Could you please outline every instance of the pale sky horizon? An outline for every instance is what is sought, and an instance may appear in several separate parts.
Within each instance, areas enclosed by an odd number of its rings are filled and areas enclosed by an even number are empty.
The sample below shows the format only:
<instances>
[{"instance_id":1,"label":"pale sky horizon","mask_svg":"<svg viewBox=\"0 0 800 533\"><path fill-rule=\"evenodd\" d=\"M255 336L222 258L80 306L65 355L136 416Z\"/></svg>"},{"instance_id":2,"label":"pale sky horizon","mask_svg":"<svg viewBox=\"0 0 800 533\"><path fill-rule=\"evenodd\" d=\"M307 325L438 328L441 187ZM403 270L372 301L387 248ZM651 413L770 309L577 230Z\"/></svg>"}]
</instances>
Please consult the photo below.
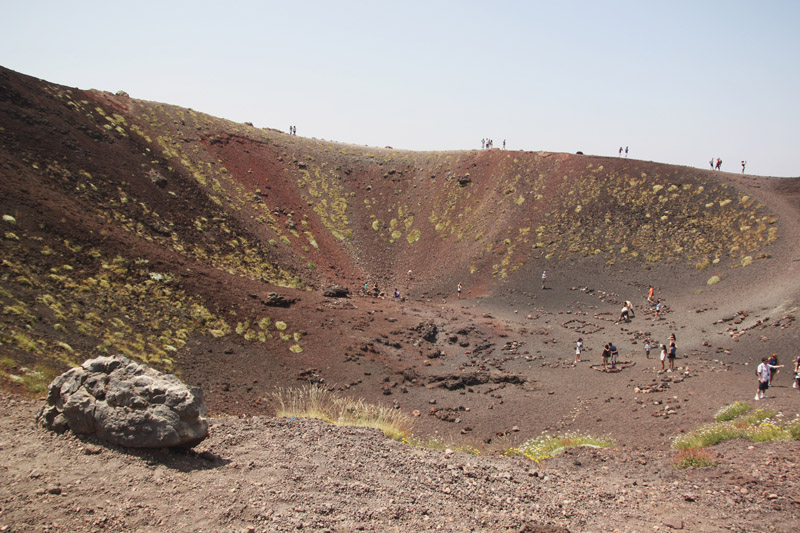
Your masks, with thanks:
<instances>
[{"instance_id":1,"label":"pale sky horizon","mask_svg":"<svg viewBox=\"0 0 800 533\"><path fill-rule=\"evenodd\" d=\"M800 73L796 62L800 47L800 1L560 1L336 1L167 1L113 2L94 0L25 2L0 0L6 23L0 37L0 66L55 83L78 88L128 92L132 97L186 107L231 120L287 131L294 124L298 135L348 143L413 150L479 149L481 138L492 138L497 149L505 138L508 150L536 150L616 156L620 146L630 148L629 158L706 168L711 157L723 159L723 171L741 172L741 160L747 160L746 173L767 176L800 177L800 164L795 150L800 139Z\"/></svg>"}]
</instances>

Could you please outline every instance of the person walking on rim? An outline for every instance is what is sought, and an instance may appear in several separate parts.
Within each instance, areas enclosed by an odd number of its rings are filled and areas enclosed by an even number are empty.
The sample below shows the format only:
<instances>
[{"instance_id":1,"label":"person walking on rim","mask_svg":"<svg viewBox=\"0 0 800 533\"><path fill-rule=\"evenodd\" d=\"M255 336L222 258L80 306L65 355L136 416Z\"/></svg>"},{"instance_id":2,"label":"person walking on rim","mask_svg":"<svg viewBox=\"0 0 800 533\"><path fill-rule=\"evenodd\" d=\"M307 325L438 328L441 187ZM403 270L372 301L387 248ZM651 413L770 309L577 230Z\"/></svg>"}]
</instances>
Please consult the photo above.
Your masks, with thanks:
<instances>
[{"instance_id":1,"label":"person walking on rim","mask_svg":"<svg viewBox=\"0 0 800 533\"><path fill-rule=\"evenodd\" d=\"M547 270L543 271L541 278L542 280L542 290L545 290L546 286L547 274Z\"/></svg>"},{"instance_id":2,"label":"person walking on rim","mask_svg":"<svg viewBox=\"0 0 800 533\"><path fill-rule=\"evenodd\" d=\"M575 361L576 363L580 361L580 357L582 352L583 347L583 343L582 338L578 338L576 345L576 350Z\"/></svg>"}]
</instances>

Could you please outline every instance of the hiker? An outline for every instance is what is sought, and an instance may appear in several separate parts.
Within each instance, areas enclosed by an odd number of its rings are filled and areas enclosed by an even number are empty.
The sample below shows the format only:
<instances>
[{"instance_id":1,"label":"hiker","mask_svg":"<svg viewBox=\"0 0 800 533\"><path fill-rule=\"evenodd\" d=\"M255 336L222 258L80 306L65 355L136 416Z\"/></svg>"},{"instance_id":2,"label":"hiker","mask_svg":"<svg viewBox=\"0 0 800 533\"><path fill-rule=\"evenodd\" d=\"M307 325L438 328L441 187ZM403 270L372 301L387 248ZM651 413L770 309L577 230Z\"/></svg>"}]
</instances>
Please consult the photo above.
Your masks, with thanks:
<instances>
[{"instance_id":1,"label":"hiker","mask_svg":"<svg viewBox=\"0 0 800 533\"><path fill-rule=\"evenodd\" d=\"M482 150L485 149L486 142L484 138L482 138L481 141L481 148Z\"/></svg>"},{"instance_id":2,"label":"hiker","mask_svg":"<svg viewBox=\"0 0 800 533\"><path fill-rule=\"evenodd\" d=\"M462 298L461 297L462 289L462 283L459 282L457 286L457 291L458 299Z\"/></svg>"},{"instance_id":3,"label":"hiker","mask_svg":"<svg viewBox=\"0 0 800 533\"><path fill-rule=\"evenodd\" d=\"M408 276L408 280L411 280L412 278L412 271L413 270L409 269L407 274Z\"/></svg>"},{"instance_id":4,"label":"hiker","mask_svg":"<svg viewBox=\"0 0 800 533\"><path fill-rule=\"evenodd\" d=\"M647 297L648 303L652 304L654 300L654 289L652 286L648 286L648 295Z\"/></svg>"},{"instance_id":5,"label":"hiker","mask_svg":"<svg viewBox=\"0 0 800 533\"><path fill-rule=\"evenodd\" d=\"M617 348L613 343L609 343L609 349L611 356L611 367L612 369L616 368L616 365L618 357L618 352Z\"/></svg>"},{"instance_id":6,"label":"hiker","mask_svg":"<svg viewBox=\"0 0 800 533\"><path fill-rule=\"evenodd\" d=\"M721 166L722 162L721 158L717 158L716 165L716 170L721 170Z\"/></svg>"},{"instance_id":7,"label":"hiker","mask_svg":"<svg viewBox=\"0 0 800 533\"><path fill-rule=\"evenodd\" d=\"M798 389L796 388L800 388L800 356L798 356L795 362L795 365L794 370L795 374L793 384L793 388Z\"/></svg>"},{"instance_id":8,"label":"hiker","mask_svg":"<svg viewBox=\"0 0 800 533\"><path fill-rule=\"evenodd\" d=\"M395 289L394 292L394 299L397 300L400 298L400 293L398 289Z\"/></svg>"},{"instance_id":9,"label":"hiker","mask_svg":"<svg viewBox=\"0 0 800 533\"><path fill-rule=\"evenodd\" d=\"M758 387L757 392L754 398L755 400L766 399L765 391L769 388L769 383L771 378L771 374L773 369L781 368L783 365L774 366L769 364L767 357L765 355L756 370L756 374L758 377Z\"/></svg>"},{"instance_id":10,"label":"hiker","mask_svg":"<svg viewBox=\"0 0 800 533\"><path fill-rule=\"evenodd\" d=\"M668 363L668 367L667 372L672 372L674 369L674 363L676 356L677 347L676 346L676 341L674 335L671 335L669 339L669 350L667 355Z\"/></svg>"},{"instance_id":11,"label":"hiker","mask_svg":"<svg viewBox=\"0 0 800 533\"><path fill-rule=\"evenodd\" d=\"M619 157L621 157L623 149L620 145L619 152L618 158Z\"/></svg>"},{"instance_id":12,"label":"hiker","mask_svg":"<svg viewBox=\"0 0 800 533\"><path fill-rule=\"evenodd\" d=\"M746 173L745 172L745 168L747 163L747 161L742 160L744 161L741 161L742 170L742 174Z\"/></svg>"},{"instance_id":13,"label":"hiker","mask_svg":"<svg viewBox=\"0 0 800 533\"><path fill-rule=\"evenodd\" d=\"M660 356L660 362L661 364L660 369L658 373L663 373L665 370L664 365L665 367L665 361L667 357L667 349L666 345L662 344L661 343L660 349L661 347Z\"/></svg>"},{"instance_id":14,"label":"hiker","mask_svg":"<svg viewBox=\"0 0 800 533\"><path fill-rule=\"evenodd\" d=\"M713 171L714 169L714 158L712 157L710 161L709 160L711 170Z\"/></svg>"},{"instance_id":15,"label":"hiker","mask_svg":"<svg viewBox=\"0 0 800 533\"><path fill-rule=\"evenodd\" d=\"M660 301L656 299L656 306L655 310L654 321L660 319L660 314L662 310L662 305Z\"/></svg>"},{"instance_id":16,"label":"hiker","mask_svg":"<svg viewBox=\"0 0 800 533\"><path fill-rule=\"evenodd\" d=\"M645 339L644 348L647 360L649 357L652 347L649 339Z\"/></svg>"},{"instance_id":17,"label":"hiker","mask_svg":"<svg viewBox=\"0 0 800 533\"><path fill-rule=\"evenodd\" d=\"M507 149L506 148L506 141L504 138L503 142L502 147L503 145L503 150Z\"/></svg>"},{"instance_id":18,"label":"hiker","mask_svg":"<svg viewBox=\"0 0 800 533\"><path fill-rule=\"evenodd\" d=\"M625 148L625 156L627 159L628 155L629 150L627 145Z\"/></svg>"},{"instance_id":19,"label":"hiker","mask_svg":"<svg viewBox=\"0 0 800 533\"><path fill-rule=\"evenodd\" d=\"M629 322L629 309L626 305L622 307L620 315L616 323L618 324L622 321L627 322L625 323Z\"/></svg>"},{"instance_id":20,"label":"hiker","mask_svg":"<svg viewBox=\"0 0 800 533\"><path fill-rule=\"evenodd\" d=\"M771 388L773 378L777 376L780 372L780 370L777 370L779 363L777 354L773 353L769 358L767 362L772 367L776 369L775 371L770 373L769 381L769 385Z\"/></svg>"},{"instance_id":21,"label":"hiker","mask_svg":"<svg viewBox=\"0 0 800 533\"><path fill-rule=\"evenodd\" d=\"M541 277L542 281L542 290L545 290L546 286L547 274L546 270L544 271L543 272Z\"/></svg>"},{"instance_id":22,"label":"hiker","mask_svg":"<svg viewBox=\"0 0 800 533\"><path fill-rule=\"evenodd\" d=\"M632 302L628 301L625 301L625 305L628 309L629 314L629 318L635 318L635 316Z\"/></svg>"},{"instance_id":23,"label":"hiker","mask_svg":"<svg viewBox=\"0 0 800 533\"><path fill-rule=\"evenodd\" d=\"M583 342L581 337L577 341L576 346L576 350L575 361L576 363L580 361L580 356L582 352L583 346Z\"/></svg>"},{"instance_id":24,"label":"hiker","mask_svg":"<svg viewBox=\"0 0 800 533\"><path fill-rule=\"evenodd\" d=\"M609 344L606 344L603 349L602 353L601 353L603 365L603 371L606 372L607 370L607 366L608 358L610 357L611 353L610 349L609 348Z\"/></svg>"}]
</instances>

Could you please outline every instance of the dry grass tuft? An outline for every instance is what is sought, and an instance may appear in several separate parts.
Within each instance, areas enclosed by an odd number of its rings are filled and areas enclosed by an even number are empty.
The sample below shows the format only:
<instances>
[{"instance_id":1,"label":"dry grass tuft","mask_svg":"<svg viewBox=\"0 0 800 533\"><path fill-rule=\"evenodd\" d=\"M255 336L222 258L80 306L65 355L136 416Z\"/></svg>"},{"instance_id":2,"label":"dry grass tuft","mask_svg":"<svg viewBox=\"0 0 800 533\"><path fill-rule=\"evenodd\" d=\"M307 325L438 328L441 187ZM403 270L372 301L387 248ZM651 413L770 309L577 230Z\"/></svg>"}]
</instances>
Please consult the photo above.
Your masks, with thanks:
<instances>
[{"instance_id":1,"label":"dry grass tuft","mask_svg":"<svg viewBox=\"0 0 800 533\"><path fill-rule=\"evenodd\" d=\"M397 409L371 404L362 399L353 399L337 395L318 385L292 388L280 388L273 395L279 404L276 416L283 417L314 418L338 425L370 427L381 430L387 437L400 441L410 438L411 418Z\"/></svg>"}]
</instances>

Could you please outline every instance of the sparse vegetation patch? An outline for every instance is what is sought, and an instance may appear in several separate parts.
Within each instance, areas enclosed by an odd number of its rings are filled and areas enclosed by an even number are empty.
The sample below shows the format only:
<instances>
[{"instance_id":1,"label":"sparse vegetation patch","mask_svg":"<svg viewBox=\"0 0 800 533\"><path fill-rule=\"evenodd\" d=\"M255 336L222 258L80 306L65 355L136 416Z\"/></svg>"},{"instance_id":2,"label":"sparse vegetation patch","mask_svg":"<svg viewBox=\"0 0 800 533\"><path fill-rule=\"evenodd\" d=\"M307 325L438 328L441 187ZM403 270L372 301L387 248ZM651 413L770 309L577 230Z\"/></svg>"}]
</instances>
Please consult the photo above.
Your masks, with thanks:
<instances>
[{"instance_id":1,"label":"sparse vegetation patch","mask_svg":"<svg viewBox=\"0 0 800 533\"><path fill-rule=\"evenodd\" d=\"M509 450L508 455L521 455L535 462L539 462L545 459L553 457L570 448L580 447L609 448L613 447L613 441L607 437L599 438L588 435L583 435L575 433L567 433L554 435L546 434L530 439L524 443L518 448L513 448Z\"/></svg>"},{"instance_id":2,"label":"sparse vegetation patch","mask_svg":"<svg viewBox=\"0 0 800 533\"><path fill-rule=\"evenodd\" d=\"M276 416L288 418L293 417L318 419L338 425L371 427L381 430L386 436L395 440L401 440L410 436L411 419L398 409L370 404L361 399L353 399L337 395L318 385L311 385L306 387L286 388L279 389L272 395L279 405Z\"/></svg>"}]
</instances>

